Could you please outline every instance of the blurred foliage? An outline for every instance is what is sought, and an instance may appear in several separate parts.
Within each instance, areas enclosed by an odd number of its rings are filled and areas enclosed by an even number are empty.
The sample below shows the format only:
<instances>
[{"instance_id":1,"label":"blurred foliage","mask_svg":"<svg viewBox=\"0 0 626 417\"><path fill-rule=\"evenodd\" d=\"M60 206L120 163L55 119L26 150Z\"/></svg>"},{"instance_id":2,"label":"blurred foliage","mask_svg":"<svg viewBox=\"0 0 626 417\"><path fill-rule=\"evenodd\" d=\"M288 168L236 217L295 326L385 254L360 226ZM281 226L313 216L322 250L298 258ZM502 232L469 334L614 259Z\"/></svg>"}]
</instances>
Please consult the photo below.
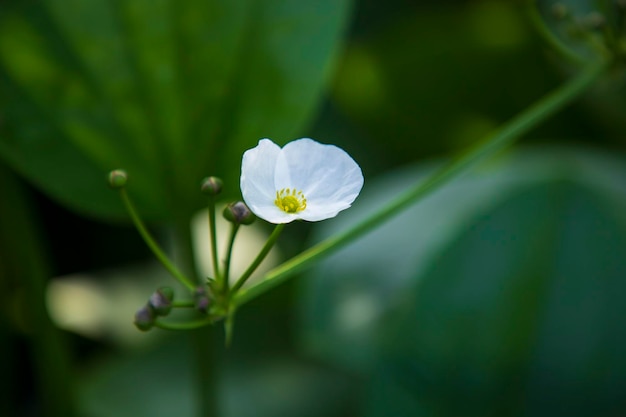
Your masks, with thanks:
<instances>
[{"instance_id":1,"label":"blurred foliage","mask_svg":"<svg viewBox=\"0 0 626 417\"><path fill-rule=\"evenodd\" d=\"M304 348L370 376L373 394L365 404L366 416L389 416L388 404L400 402L398 415L483 416L532 415L611 416L626 406L621 392L626 385L626 362L621 354L626 348L624 332L626 309L623 299L626 289L626 160L584 149L559 148L518 151L446 186L391 221L382 228L340 252L314 270L302 294ZM429 173L430 169L404 169L376 181L348 217L322 227L319 238L330 235L367 216L387 199Z\"/></svg>"},{"instance_id":2,"label":"blurred foliage","mask_svg":"<svg viewBox=\"0 0 626 417\"><path fill-rule=\"evenodd\" d=\"M622 65L626 59L626 3L620 0L566 0L562 1L548 0L536 0L537 10L533 15L536 27L550 45L554 47L554 51L560 53L562 60L559 65L571 71L571 62L583 62L602 54L612 53ZM626 110L626 103L624 92L626 88L626 75L623 71L617 70L612 72L595 90L587 110L594 116L596 122L606 127L611 136L618 138L623 143L623 133L626 128L626 119L623 115Z\"/></svg>"},{"instance_id":3,"label":"blurred foliage","mask_svg":"<svg viewBox=\"0 0 626 417\"><path fill-rule=\"evenodd\" d=\"M108 170L124 167L131 173L131 193L142 214L151 220L170 220L200 207L199 179L210 174L224 177L228 199L236 197L241 152L266 135L281 143L303 135L342 146L362 165L366 179L364 194L350 211L318 226L295 224L281 237L284 252L293 255L311 229L318 239L348 226L433 170L426 158L451 154L478 140L543 95L576 70L542 39L523 1L474 0L464 1L359 0L354 8L352 28L341 55L336 55L350 2L253 1L28 1L5 0L0 7L0 159L40 191L28 212L12 198L2 199L0 271L10 259L34 259L20 232L13 232L12 215L21 212L48 242L52 274L114 266L146 257L147 251L134 231L97 222L126 217L116 195L104 186ZM532 133L526 142L559 142L562 147L515 151L455 182L318 267L294 296L291 283L249 304L239 313L233 347L218 350L224 415L418 416L423 415L623 415L626 406L619 396L625 385L623 322L626 180L624 159L571 144L581 142L616 153L624 151L626 127L623 72L614 71L582 102L570 107ZM188 339L158 337L133 351L106 332L96 339L72 338L82 414L91 416L184 415L193 410ZM11 315L27 304L21 284L2 272L0 282L5 301L0 320L5 376L1 399L11 415L40 415L38 358L15 358L31 341ZM539 14L551 33L583 57L588 57L552 12L556 1L540 0ZM307 131L335 55L339 66L318 117ZM560 1L583 16L616 1ZM101 287L113 289L113 281L102 277ZM389 175L374 182L373 176L388 171Z\"/></svg>"},{"instance_id":4,"label":"blurred foliage","mask_svg":"<svg viewBox=\"0 0 626 417\"><path fill-rule=\"evenodd\" d=\"M547 27L550 36L555 38L551 40L558 49L571 57L578 55L580 59L591 59L600 52L599 47L610 49L620 47L616 44L625 33L626 28L624 20L626 12L626 7L621 0L535 0L537 10L541 17L541 21Z\"/></svg>"},{"instance_id":5,"label":"blurred foliage","mask_svg":"<svg viewBox=\"0 0 626 417\"><path fill-rule=\"evenodd\" d=\"M353 148L356 158L365 166L366 174L382 172L397 165L456 152L477 141L551 89L567 75L577 71L546 43L527 1L477 1L473 2L444 2L406 5L403 11L393 10L393 20L371 32L361 32L346 48L331 90L332 106L321 121L330 125L317 127L326 136L337 136L336 130L341 132L341 140ZM624 73L616 71L598 86L594 100L565 110L547 123L532 132L530 141L584 141L602 145L624 146L624 112Z\"/></svg>"},{"instance_id":6,"label":"blurred foliage","mask_svg":"<svg viewBox=\"0 0 626 417\"><path fill-rule=\"evenodd\" d=\"M125 168L131 175L133 195L142 214L151 219L184 218L203 204L198 189L201 178L211 174L223 176L227 183L237 184L240 155L260 138L271 134L280 143L291 139L309 119L317 101L347 15L348 1L301 2L292 0L252 1L138 1L81 0L75 1L4 1L0 18L0 101L3 109L0 154L12 167L58 201L91 216L126 218L115 193L103 191L104 178L110 169Z\"/></svg>"},{"instance_id":7,"label":"blurred foliage","mask_svg":"<svg viewBox=\"0 0 626 417\"><path fill-rule=\"evenodd\" d=\"M262 360L246 359L229 354L217 371L223 376L219 388L221 415L226 417L249 416L269 417L278 416L339 416L351 407L349 395L349 379L345 376L311 363L285 355L264 355ZM193 412L193 366L188 338L178 335L177 339L167 341L151 350L118 358L95 368L89 377L85 378L81 390L81 409L88 415L95 417L105 416L128 417L148 415L157 417L197 415Z\"/></svg>"},{"instance_id":8,"label":"blurred foliage","mask_svg":"<svg viewBox=\"0 0 626 417\"><path fill-rule=\"evenodd\" d=\"M519 5L493 1L455 7L449 6L415 10L400 17L393 24L370 36L364 36L351 44L342 59L332 92L340 111L356 124L366 140L384 144L376 155L400 163L410 162L425 155L441 154L464 147L487 133L530 103L552 86L556 78L541 56L533 30Z\"/></svg>"},{"instance_id":9,"label":"blurred foliage","mask_svg":"<svg viewBox=\"0 0 626 417\"><path fill-rule=\"evenodd\" d=\"M27 381L22 372L25 366L32 366L35 374L33 390L39 399L42 416L74 415L74 407L72 401L72 384L67 379L69 371L68 347L64 342L62 335L49 318L45 303L46 282L51 272L45 243L41 237L41 228L33 216L30 195L22 187L16 176L0 163L0 188L6 197L0 199L0 271L0 332L3 348L2 362L4 374L14 376L3 378L0 388L9 395L4 403L4 412L8 415L13 414L12 409L17 407L16 396L20 394L12 385L15 381ZM12 360L25 342L33 362L29 364L16 360Z\"/></svg>"}]
</instances>

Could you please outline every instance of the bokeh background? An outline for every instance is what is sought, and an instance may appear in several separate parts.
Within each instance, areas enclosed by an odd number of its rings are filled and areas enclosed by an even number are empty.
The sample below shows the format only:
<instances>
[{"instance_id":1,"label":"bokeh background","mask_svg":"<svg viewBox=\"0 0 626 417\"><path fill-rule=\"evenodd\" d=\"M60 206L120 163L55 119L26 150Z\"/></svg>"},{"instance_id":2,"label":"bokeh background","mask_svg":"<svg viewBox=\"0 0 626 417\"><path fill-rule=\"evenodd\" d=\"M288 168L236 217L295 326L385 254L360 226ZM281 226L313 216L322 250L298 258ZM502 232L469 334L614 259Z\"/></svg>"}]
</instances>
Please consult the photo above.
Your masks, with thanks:
<instances>
[{"instance_id":1,"label":"bokeh background","mask_svg":"<svg viewBox=\"0 0 626 417\"><path fill-rule=\"evenodd\" d=\"M361 164L366 184L354 207L328 222L288 226L266 268L359 221L579 71L546 40L538 19L584 62L594 57L581 43L581 27L598 36L608 31L624 42L624 6L618 1L542 1L535 10L525 1L471 0L240 1L94 0L38 1L4 0L0 6L0 394L5 416L194 416L193 357L189 336L183 333L138 332L131 317L157 286L172 284L129 223L117 195L105 185L106 172L122 167L132 175L129 191L160 242L175 253L170 225L190 221L204 205L198 184L205 175L219 175L226 183L224 202L239 198L238 179L241 153L266 136L282 144L302 136L343 147ZM626 412L626 126L623 73L618 67L585 96L536 129L516 145L449 184L311 270L253 301L239 311L232 346L224 349L222 328L212 329L220 406L223 416L623 416ZM241 261L244 266L271 229L259 221L242 239ZM197 238L200 262L210 256ZM194 220L194 233L203 236L205 226Z\"/></svg>"}]
</instances>

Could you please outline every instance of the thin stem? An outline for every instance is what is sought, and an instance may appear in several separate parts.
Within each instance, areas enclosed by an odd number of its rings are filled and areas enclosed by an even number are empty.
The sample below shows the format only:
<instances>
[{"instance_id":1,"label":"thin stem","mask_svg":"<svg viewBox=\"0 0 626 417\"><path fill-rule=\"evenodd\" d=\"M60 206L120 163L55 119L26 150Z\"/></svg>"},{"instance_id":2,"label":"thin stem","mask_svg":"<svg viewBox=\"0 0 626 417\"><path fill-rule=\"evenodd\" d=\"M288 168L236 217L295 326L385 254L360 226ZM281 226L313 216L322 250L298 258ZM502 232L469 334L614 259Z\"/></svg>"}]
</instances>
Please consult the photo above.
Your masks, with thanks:
<instances>
[{"instance_id":1,"label":"thin stem","mask_svg":"<svg viewBox=\"0 0 626 417\"><path fill-rule=\"evenodd\" d=\"M154 322L155 326L162 329L167 330L172 330L177 331L198 329L209 325L219 318L212 316L207 316L207 317L191 321L179 322L169 322L158 319Z\"/></svg>"},{"instance_id":2,"label":"thin stem","mask_svg":"<svg viewBox=\"0 0 626 417\"><path fill-rule=\"evenodd\" d=\"M191 340L194 353L194 360L193 367L196 375L196 393L198 406L197 411L197 416L202 417L219 417L219 405L217 363L215 344L213 340L213 328L203 328L211 322L207 322L195 327L196 330L191 331ZM192 327L188 327L185 330L195 329Z\"/></svg>"},{"instance_id":3,"label":"thin stem","mask_svg":"<svg viewBox=\"0 0 626 417\"><path fill-rule=\"evenodd\" d=\"M196 306L195 305L194 301L190 300L174 300L172 303L172 307L177 308L193 308Z\"/></svg>"},{"instance_id":4,"label":"thin stem","mask_svg":"<svg viewBox=\"0 0 626 417\"><path fill-rule=\"evenodd\" d=\"M213 197L209 197L208 210L208 218L210 234L211 250L211 254L214 274L214 278L219 282L221 276L220 273L219 263L217 251L216 221L216 213L215 200Z\"/></svg>"},{"instance_id":5,"label":"thin stem","mask_svg":"<svg viewBox=\"0 0 626 417\"><path fill-rule=\"evenodd\" d=\"M240 288L242 287L252 274L258 267L265 258L275 243L286 224L278 224L275 228L262 249L253 262L232 287L231 294L235 295Z\"/></svg>"},{"instance_id":6,"label":"thin stem","mask_svg":"<svg viewBox=\"0 0 626 417\"><path fill-rule=\"evenodd\" d=\"M231 232L229 240L225 262L223 279L222 286L222 290L225 295L228 294L230 273L230 269L232 256L232 252L236 236L239 229L240 225L232 222Z\"/></svg>"},{"instance_id":7,"label":"thin stem","mask_svg":"<svg viewBox=\"0 0 626 417\"><path fill-rule=\"evenodd\" d=\"M553 33L546 25L537 7L535 0L527 0L527 8L530 19L534 24L537 31L551 47L567 59L577 64L583 64L584 62L582 57L573 52L574 51L556 36Z\"/></svg>"},{"instance_id":8,"label":"thin stem","mask_svg":"<svg viewBox=\"0 0 626 417\"><path fill-rule=\"evenodd\" d=\"M320 259L327 256L379 226L445 183L510 144L523 135L572 102L591 86L596 79L609 67L610 60L599 60L591 64L577 76L547 95L505 124L498 130L440 169L425 181L416 185L369 217L345 232L321 242L267 273L263 281L250 288L243 290L234 297L233 304L239 306L259 296Z\"/></svg>"},{"instance_id":9,"label":"thin stem","mask_svg":"<svg viewBox=\"0 0 626 417\"><path fill-rule=\"evenodd\" d=\"M233 309L226 318L224 325L225 337L225 346L228 347L231 345L234 332L234 327L235 313L234 309Z\"/></svg>"},{"instance_id":10,"label":"thin stem","mask_svg":"<svg viewBox=\"0 0 626 417\"><path fill-rule=\"evenodd\" d=\"M174 277L182 284L192 291L195 287L193 281L188 278L181 272L177 269L161 249L150 234L137 213L124 187L119 190L123 202L135 226L145 242L159 261L170 273Z\"/></svg>"}]
</instances>

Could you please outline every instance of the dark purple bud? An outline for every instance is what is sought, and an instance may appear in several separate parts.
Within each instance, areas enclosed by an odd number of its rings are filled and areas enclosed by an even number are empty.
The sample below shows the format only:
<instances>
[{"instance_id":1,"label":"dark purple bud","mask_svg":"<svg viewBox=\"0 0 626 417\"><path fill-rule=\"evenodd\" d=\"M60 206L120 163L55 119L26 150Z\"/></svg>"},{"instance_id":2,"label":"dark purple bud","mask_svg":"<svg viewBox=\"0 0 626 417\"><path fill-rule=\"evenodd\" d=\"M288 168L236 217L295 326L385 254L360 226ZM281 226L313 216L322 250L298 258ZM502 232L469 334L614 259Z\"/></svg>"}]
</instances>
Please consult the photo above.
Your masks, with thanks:
<instances>
[{"instance_id":1,"label":"dark purple bud","mask_svg":"<svg viewBox=\"0 0 626 417\"><path fill-rule=\"evenodd\" d=\"M224 212L223 211L224 218L230 222L241 225L241 224L246 225L253 223L256 217L250 210L245 203L239 201L239 202L232 203L225 207Z\"/></svg>"},{"instance_id":2,"label":"dark purple bud","mask_svg":"<svg viewBox=\"0 0 626 417\"><path fill-rule=\"evenodd\" d=\"M134 323L137 328L142 331L148 331L153 327L154 323L154 314L151 307L148 305L146 305L141 308L135 313Z\"/></svg>"},{"instance_id":3,"label":"dark purple bud","mask_svg":"<svg viewBox=\"0 0 626 417\"><path fill-rule=\"evenodd\" d=\"M223 186L223 181L217 177L212 176L206 178L202 181L201 190L203 194L210 196L216 196L220 194L222 190Z\"/></svg>"},{"instance_id":4,"label":"dark purple bud","mask_svg":"<svg viewBox=\"0 0 626 417\"><path fill-rule=\"evenodd\" d=\"M210 297L207 288L203 286L198 286L194 292L194 296L195 308L199 311L204 314L208 313L208 310L210 306Z\"/></svg>"},{"instance_id":5,"label":"dark purple bud","mask_svg":"<svg viewBox=\"0 0 626 417\"><path fill-rule=\"evenodd\" d=\"M150 296L149 303L150 307L154 310L154 313L158 316L164 316L169 314L172 308L172 302L174 295L173 290L169 287L161 287Z\"/></svg>"}]
</instances>

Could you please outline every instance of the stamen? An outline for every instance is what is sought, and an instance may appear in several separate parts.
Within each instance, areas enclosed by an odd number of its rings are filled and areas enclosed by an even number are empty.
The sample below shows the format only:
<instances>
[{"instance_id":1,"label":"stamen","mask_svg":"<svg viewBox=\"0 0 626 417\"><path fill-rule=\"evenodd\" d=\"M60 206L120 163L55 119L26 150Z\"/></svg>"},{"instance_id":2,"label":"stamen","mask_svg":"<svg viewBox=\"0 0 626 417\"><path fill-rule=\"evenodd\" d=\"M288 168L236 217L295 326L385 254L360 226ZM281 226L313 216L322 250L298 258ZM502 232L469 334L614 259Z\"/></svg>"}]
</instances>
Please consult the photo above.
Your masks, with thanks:
<instances>
[{"instance_id":1,"label":"stamen","mask_svg":"<svg viewBox=\"0 0 626 417\"><path fill-rule=\"evenodd\" d=\"M287 213L296 213L301 211L306 208L306 199L302 191L299 191L294 188L285 188L281 190L276 192L276 196L275 205L283 211Z\"/></svg>"}]
</instances>

